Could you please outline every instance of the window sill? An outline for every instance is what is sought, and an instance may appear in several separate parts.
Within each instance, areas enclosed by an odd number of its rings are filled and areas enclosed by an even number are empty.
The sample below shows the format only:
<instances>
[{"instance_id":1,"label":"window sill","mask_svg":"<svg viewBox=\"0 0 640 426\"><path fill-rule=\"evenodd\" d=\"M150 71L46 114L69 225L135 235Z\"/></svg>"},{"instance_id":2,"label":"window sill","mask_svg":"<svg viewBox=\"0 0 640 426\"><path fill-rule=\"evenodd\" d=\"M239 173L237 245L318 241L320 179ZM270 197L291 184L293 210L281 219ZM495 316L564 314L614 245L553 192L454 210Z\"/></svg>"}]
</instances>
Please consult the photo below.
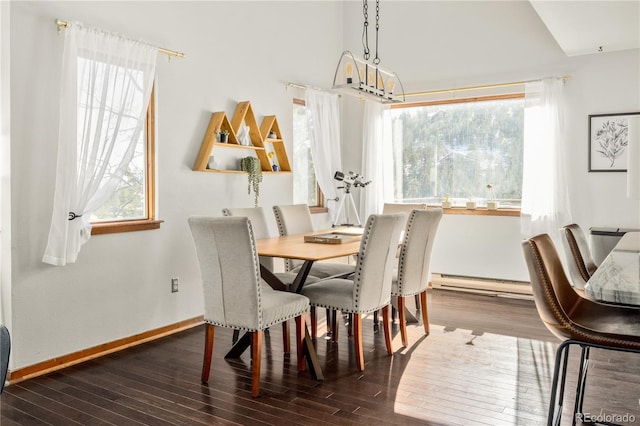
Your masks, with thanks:
<instances>
[{"instance_id":1,"label":"window sill","mask_svg":"<svg viewBox=\"0 0 640 426\"><path fill-rule=\"evenodd\" d=\"M157 229L160 229L160 224L164 222L163 220L157 220L153 219L151 220L135 220L111 222L98 222L92 223L91 235L96 235L118 233L138 231Z\"/></svg>"},{"instance_id":2,"label":"window sill","mask_svg":"<svg viewBox=\"0 0 640 426\"><path fill-rule=\"evenodd\" d=\"M520 209L510 208L500 208L496 210L489 210L484 207L479 207L475 209L467 209L464 207L454 207L450 208L443 208L443 214L464 215L470 215L493 216L503 216L520 217ZM441 208L438 206L429 206L429 208Z\"/></svg>"}]
</instances>

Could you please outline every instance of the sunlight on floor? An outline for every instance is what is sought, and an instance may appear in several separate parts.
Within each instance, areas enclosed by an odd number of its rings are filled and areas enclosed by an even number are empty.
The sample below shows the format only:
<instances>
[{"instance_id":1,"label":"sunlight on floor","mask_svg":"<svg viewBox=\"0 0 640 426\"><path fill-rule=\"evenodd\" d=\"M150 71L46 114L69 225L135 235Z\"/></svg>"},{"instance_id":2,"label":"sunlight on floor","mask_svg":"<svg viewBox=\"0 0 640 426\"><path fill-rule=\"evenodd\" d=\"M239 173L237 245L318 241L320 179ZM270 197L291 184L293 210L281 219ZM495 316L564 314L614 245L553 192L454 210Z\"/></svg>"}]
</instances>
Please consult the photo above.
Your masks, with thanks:
<instances>
[{"instance_id":1,"label":"sunlight on floor","mask_svg":"<svg viewBox=\"0 0 640 426\"><path fill-rule=\"evenodd\" d=\"M395 356L408 357L415 360L401 363L406 366L399 384L395 406L395 413L441 424L474 424L503 425L543 424L546 418L549 390L553 369L555 345L551 343L462 329L452 329L432 324L430 335L420 341L423 327L409 327L410 347L397 351ZM394 348L402 348L398 334L394 340ZM414 400L411 404L406 403L407 400ZM421 401L418 405L415 400Z\"/></svg>"}]
</instances>

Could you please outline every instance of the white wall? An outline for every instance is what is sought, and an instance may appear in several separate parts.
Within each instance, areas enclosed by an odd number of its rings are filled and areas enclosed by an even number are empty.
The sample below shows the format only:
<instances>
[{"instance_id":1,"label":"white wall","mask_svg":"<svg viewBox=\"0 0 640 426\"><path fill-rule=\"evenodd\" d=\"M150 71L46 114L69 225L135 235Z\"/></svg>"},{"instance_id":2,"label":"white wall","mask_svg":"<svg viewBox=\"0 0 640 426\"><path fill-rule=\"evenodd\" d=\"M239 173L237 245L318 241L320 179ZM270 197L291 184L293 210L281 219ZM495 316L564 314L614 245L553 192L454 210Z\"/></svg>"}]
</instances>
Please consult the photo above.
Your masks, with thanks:
<instances>
[{"instance_id":1,"label":"white wall","mask_svg":"<svg viewBox=\"0 0 640 426\"><path fill-rule=\"evenodd\" d=\"M333 73L335 59L342 46L340 32L330 30L340 26L341 5L330 2L152 2L13 2L11 10L12 167L15 174L12 181L13 285L12 370L76 351L197 316L202 314L201 292L195 255L186 220L192 214L220 215L224 206L252 206L253 196L247 195L245 175L202 173L191 171L212 111L226 111L231 116L238 101L250 100L259 122L263 115L276 114L290 154L291 150L292 93L284 88L291 81L323 86ZM159 230L95 236L84 247L76 264L58 268L41 263L48 235L53 196L57 143L59 75L63 38L57 34L55 18L83 23L142 39L162 47L184 52L187 58L169 60L160 54L157 69L158 92L158 215L164 222ZM292 176L264 176L259 204L268 209L275 203L292 203ZM170 294L170 277L180 277L180 292Z\"/></svg>"},{"instance_id":2,"label":"white wall","mask_svg":"<svg viewBox=\"0 0 640 426\"><path fill-rule=\"evenodd\" d=\"M292 94L283 84L290 81L329 88L340 52L346 48L360 54L361 2L11 2L11 192L12 370L200 315L202 310L197 264L186 221L191 214L219 214L224 206L251 206L244 176L191 172L211 111L232 113L238 101L249 100L258 116L276 114L291 153ZM185 52L187 58L168 61L162 54L158 62L158 216L165 221L159 230L96 236L85 245L76 264L58 268L41 263L49 228L54 184L58 111L59 72L62 43L54 19L73 20L147 40L162 47ZM640 111L638 88L638 51L566 59L527 2L382 2L381 56L383 63L400 75L407 91L413 91L538 78L550 75L572 75L567 87L570 112L567 123L573 162L570 170L575 218L583 226L640 226L638 203L623 199L623 174L586 174L586 116L590 113ZM434 264L468 275L483 274L508 279L526 279L520 247L517 221L509 218L453 217L445 217L434 254ZM343 125L345 170L360 171L362 104L344 97ZM291 201L292 176L265 176L260 203L265 208ZM180 277L180 293L170 294L170 277ZM475 237L478 227L484 234Z\"/></svg>"},{"instance_id":3,"label":"white wall","mask_svg":"<svg viewBox=\"0 0 640 426\"><path fill-rule=\"evenodd\" d=\"M573 219L587 231L589 227L640 227L640 203L636 200L627 200L625 195L626 173L587 173L588 114L640 111L640 56L638 50L600 54L569 58L564 54L528 2L462 2L430 1L425 2L382 2L381 7L380 51L381 64L398 74L407 92L447 89L568 75L572 78L566 83L566 147L569 159L569 181ZM442 222L433 251L432 270L439 273L528 281L528 273L522 256L519 220L510 217L460 216L446 215ZM345 48L361 56L362 13L360 4L350 2L345 4ZM344 127L343 163L346 170L361 171L362 125ZM362 123L363 102L344 97L345 123ZM478 92L455 95L461 97L498 93ZM370 49L374 47L370 33Z\"/></svg>"}]
</instances>

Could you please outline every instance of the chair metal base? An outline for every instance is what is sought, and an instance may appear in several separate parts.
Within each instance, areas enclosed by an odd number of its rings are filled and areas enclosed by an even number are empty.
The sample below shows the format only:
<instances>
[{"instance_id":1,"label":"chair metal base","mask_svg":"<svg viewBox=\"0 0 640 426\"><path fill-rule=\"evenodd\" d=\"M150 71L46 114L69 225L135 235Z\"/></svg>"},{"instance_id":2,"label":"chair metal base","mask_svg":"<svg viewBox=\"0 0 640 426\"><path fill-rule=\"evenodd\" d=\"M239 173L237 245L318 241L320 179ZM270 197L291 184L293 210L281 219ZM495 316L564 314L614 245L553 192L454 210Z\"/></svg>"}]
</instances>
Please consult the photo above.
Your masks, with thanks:
<instances>
[{"instance_id":1,"label":"chair metal base","mask_svg":"<svg viewBox=\"0 0 640 426\"><path fill-rule=\"evenodd\" d=\"M575 426L578 419L582 424L598 424L615 426L619 426L618 424L605 421L595 417L586 415L583 410L584 395L586 387L586 381L589 364L590 349L594 348L624 352L640 353L640 349L634 349L602 345L576 340L569 339L561 343L557 349L551 392L547 425L550 426L559 426L561 422L569 354L571 346L576 345L581 348L581 354L572 421L571 425Z\"/></svg>"}]
</instances>

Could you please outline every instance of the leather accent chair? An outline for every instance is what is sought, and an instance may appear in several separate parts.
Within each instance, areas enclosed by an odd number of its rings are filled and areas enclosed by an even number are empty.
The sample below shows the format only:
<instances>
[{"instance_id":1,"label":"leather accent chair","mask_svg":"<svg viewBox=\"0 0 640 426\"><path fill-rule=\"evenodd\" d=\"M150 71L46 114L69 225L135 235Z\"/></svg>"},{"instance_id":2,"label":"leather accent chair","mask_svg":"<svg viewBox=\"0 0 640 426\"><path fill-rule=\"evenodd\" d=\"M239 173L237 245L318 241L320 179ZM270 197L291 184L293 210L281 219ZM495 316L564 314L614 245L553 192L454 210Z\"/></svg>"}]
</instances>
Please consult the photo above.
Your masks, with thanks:
<instances>
[{"instance_id":1,"label":"leather accent chair","mask_svg":"<svg viewBox=\"0 0 640 426\"><path fill-rule=\"evenodd\" d=\"M601 303L581 296L572 287L565 273L554 243L546 233L526 240L522 243L524 255L529 272L535 302L538 313L545 326L557 337L563 341L557 349L548 418L548 425L559 424L561 419L568 359L571 346L579 346L581 350L581 359L573 418L576 419L576 413L581 413L586 381L590 348L594 347L602 349L640 353L640 309Z\"/></svg>"},{"instance_id":2,"label":"leather accent chair","mask_svg":"<svg viewBox=\"0 0 640 426\"><path fill-rule=\"evenodd\" d=\"M309 298L292 292L276 291L260 279L259 263L251 221L246 217L190 217L188 221L194 242L198 261L200 268L204 300L204 319L206 331L204 356L201 381L208 384L213 348L215 326L226 327L248 331L251 337L252 379L251 393L253 397L259 396L263 330L293 318L296 320L296 332L298 371L305 370L305 357L303 353L303 347L305 315L309 307Z\"/></svg>"},{"instance_id":3,"label":"leather accent chair","mask_svg":"<svg viewBox=\"0 0 640 426\"><path fill-rule=\"evenodd\" d=\"M562 228L564 236L562 242L567 258L567 262L572 282L575 288L582 290L591 276L594 274L598 267L593 260L589 246L584 233L578 224L570 224Z\"/></svg>"},{"instance_id":4,"label":"leather accent chair","mask_svg":"<svg viewBox=\"0 0 640 426\"><path fill-rule=\"evenodd\" d=\"M393 352L391 342L390 313L391 290L393 270L395 262L395 254L402 227L402 215L370 215L365 226L361 242L353 279L335 278L326 279L303 287L302 294L309 297L311 306L322 307L335 311L339 310L344 313L353 314L353 332L357 366L360 371L364 371L364 362L362 342L362 315L375 312L381 308L383 315L383 322L387 351L390 356ZM313 310L311 314L312 338L316 337L316 319Z\"/></svg>"},{"instance_id":5,"label":"leather accent chair","mask_svg":"<svg viewBox=\"0 0 640 426\"><path fill-rule=\"evenodd\" d=\"M392 283L391 295L397 298L398 316L403 346L408 346L405 309L405 297L420 295L420 306L425 334L429 335L429 325L427 309L427 291L430 275L430 265L432 249L437 229L443 214L443 209L434 209L430 210L412 210L406 222L406 227L398 261L398 268Z\"/></svg>"}]
</instances>

